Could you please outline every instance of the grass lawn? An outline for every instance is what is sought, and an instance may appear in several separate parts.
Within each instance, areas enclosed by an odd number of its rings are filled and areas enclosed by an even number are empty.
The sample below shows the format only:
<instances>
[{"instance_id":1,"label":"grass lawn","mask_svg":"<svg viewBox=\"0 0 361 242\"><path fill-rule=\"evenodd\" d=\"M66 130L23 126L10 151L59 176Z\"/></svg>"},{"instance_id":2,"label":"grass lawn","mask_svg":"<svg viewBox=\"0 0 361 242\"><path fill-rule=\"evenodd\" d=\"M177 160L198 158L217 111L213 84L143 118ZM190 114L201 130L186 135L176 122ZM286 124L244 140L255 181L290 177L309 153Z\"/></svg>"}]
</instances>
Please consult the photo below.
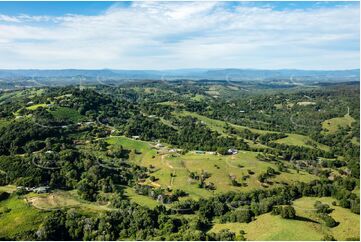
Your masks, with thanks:
<instances>
[{"instance_id":1,"label":"grass lawn","mask_svg":"<svg viewBox=\"0 0 361 242\"><path fill-rule=\"evenodd\" d=\"M183 190L189 194L188 198L197 199L204 197L209 197L215 194L231 191L249 191L255 189L264 188L258 181L257 176L266 171L269 166L277 170L276 164L261 161L256 158L258 152L240 151L237 155L227 156L204 154L195 154L190 152L184 155L174 154L157 154L157 151L147 142L132 139L122 136L114 136L105 139L107 143L113 146L122 145L125 149L136 150L138 154L130 157L130 162L134 162L138 165L146 167L154 166L152 174L157 179L154 183L147 179L144 183L157 187L177 189ZM319 178L302 171L298 173L290 168L288 173L283 172L271 179L275 186L283 182L292 183L298 181L308 182ZM196 172L200 175L202 171L206 171L212 175L206 181L206 183L211 182L215 184L216 190L212 191L198 187L198 182L189 178L189 172ZM143 205L156 206L156 201L141 195L137 195L131 190L127 191L129 197L136 202ZM244 183L242 187L232 186L230 176L234 176L237 181ZM248 169L253 171L255 174L251 175L243 182L242 177L248 175ZM211 120L214 124L213 127L219 127L216 123L223 121ZM149 200L143 204L142 199ZM172 179L171 174L176 174Z\"/></svg>"},{"instance_id":2,"label":"grass lawn","mask_svg":"<svg viewBox=\"0 0 361 242\"><path fill-rule=\"evenodd\" d=\"M244 230L246 239L249 240L302 240L310 241L311 240L321 240L323 236L322 232L315 228L314 224L310 222L306 222L298 220L288 220L284 219L279 216L274 216L268 213L269 214L264 214L257 217L256 220L249 223L234 223L220 224L216 223L211 230L213 232L218 232L222 229L229 229L239 235L239 230Z\"/></svg>"},{"instance_id":3,"label":"grass lawn","mask_svg":"<svg viewBox=\"0 0 361 242\"><path fill-rule=\"evenodd\" d=\"M206 154L198 154L188 153L184 155L157 155L153 158L147 159L142 159L139 164L148 167L152 165L156 168L152 175L159 179L154 183L164 188L170 187L173 189L180 189L186 191L192 199L197 199L204 197L209 197L215 194L230 191L249 191L258 188L263 188L257 179L258 175L266 171L269 166L277 170L276 166L271 163L260 161L256 158L257 152L241 151L239 154L232 156L226 156ZM290 168L288 173L282 173L273 178L274 186L281 182L285 182L292 183L298 181L302 181L307 182L318 178L303 171L298 173ZM216 191L211 191L198 187L198 182L189 178L189 172L195 172L201 174L202 170L211 174L210 178L206 179L206 183L213 182L216 187ZM237 181L247 184L241 187L232 186L230 176L234 176ZM255 173L242 182L242 177L248 174L248 169ZM175 174L175 178L171 178L171 174Z\"/></svg>"},{"instance_id":4,"label":"grass lawn","mask_svg":"<svg viewBox=\"0 0 361 242\"><path fill-rule=\"evenodd\" d=\"M224 129L226 122L220 120L212 119L202 115L193 112L185 111L181 111L183 112L175 113L174 114L174 115L183 116L191 116L196 118L206 123L209 128L220 133L220 134L224 134L225 130ZM251 131L255 133L261 134L270 133L277 133L271 131L255 129L244 126L237 125L233 124L228 124L237 129L241 131L245 129L249 129Z\"/></svg>"},{"instance_id":5,"label":"grass lawn","mask_svg":"<svg viewBox=\"0 0 361 242\"><path fill-rule=\"evenodd\" d=\"M282 183L280 182L285 182L289 184L295 183L298 182L303 182L307 183L310 182L314 180L318 180L319 178L319 177L308 173L308 172L303 171L299 171L299 173L296 171L292 169L287 169L290 171L286 172L282 172L274 178L273 177L272 181Z\"/></svg>"},{"instance_id":6,"label":"grass lawn","mask_svg":"<svg viewBox=\"0 0 361 242\"><path fill-rule=\"evenodd\" d=\"M204 100L205 97L202 95L197 94L194 96L190 98L195 101L200 101Z\"/></svg>"},{"instance_id":7,"label":"grass lawn","mask_svg":"<svg viewBox=\"0 0 361 242\"><path fill-rule=\"evenodd\" d=\"M115 136L107 138L104 140L109 144L113 146L120 146L120 145L125 149L131 150L135 149L137 153L134 157L130 157L130 158L132 162L136 162L138 163L144 160L150 160L157 153L155 149L152 149L151 145L147 142L131 139L124 136Z\"/></svg>"},{"instance_id":8,"label":"grass lawn","mask_svg":"<svg viewBox=\"0 0 361 242\"><path fill-rule=\"evenodd\" d=\"M147 142L131 139L124 136L114 136L106 139L106 142L111 145L120 145L124 147L122 148L129 149L136 149L137 151L144 152L150 151L151 149L150 145Z\"/></svg>"},{"instance_id":9,"label":"grass lawn","mask_svg":"<svg viewBox=\"0 0 361 242\"><path fill-rule=\"evenodd\" d=\"M149 143L142 141L130 139L122 136L105 138L110 145L121 145L127 149L135 149L140 153L130 158L130 162L134 162L138 165L146 167L154 166L152 174L157 179L154 183L147 179L144 183L157 187L177 189L181 189L188 193L190 198L194 199L198 199L202 197L209 197L215 194L231 191L248 191L259 188L263 188L258 181L257 176L266 171L269 166L277 170L276 164L261 161L256 158L258 152L240 151L237 155L227 156L204 154L195 154L190 152L184 155L174 154L157 154L157 151L151 147ZM292 183L298 181L308 182L319 178L302 171L298 172L289 168L289 172L280 174L271 179L276 187L281 182ZM202 170L211 174L206 183L213 182L217 189L213 191L198 187L198 182L189 178L189 172L195 172L201 174ZM141 201L144 196L137 195L132 191L128 191L130 198L141 204ZM232 186L230 176L234 176L237 181L244 183L241 187ZM255 173L244 181L242 181L242 177L248 175L248 169ZM151 200L151 202L146 204L154 204L155 201ZM172 179L171 174L176 174Z\"/></svg>"},{"instance_id":10,"label":"grass lawn","mask_svg":"<svg viewBox=\"0 0 361 242\"><path fill-rule=\"evenodd\" d=\"M300 146L302 146L310 148L314 148L310 143L315 144L315 147L316 147L323 150L328 151L330 150L330 147L327 146L316 142L307 136L296 134L289 134L287 133L288 136L285 138L280 139L275 141L277 143L289 145Z\"/></svg>"},{"instance_id":11,"label":"grass lawn","mask_svg":"<svg viewBox=\"0 0 361 242\"><path fill-rule=\"evenodd\" d=\"M351 123L355 121L355 119L348 114L344 115L346 116L334 118L326 120L322 123L322 127L327 131L325 132L335 133L338 129L340 127L344 127L351 126Z\"/></svg>"},{"instance_id":12,"label":"grass lawn","mask_svg":"<svg viewBox=\"0 0 361 242\"><path fill-rule=\"evenodd\" d=\"M162 105L175 107L178 106L183 106L183 104L179 103L176 101L167 101L163 102L160 102L157 104Z\"/></svg>"},{"instance_id":13,"label":"grass lawn","mask_svg":"<svg viewBox=\"0 0 361 242\"><path fill-rule=\"evenodd\" d=\"M7 185L5 186L0 186L0 192L6 192L11 193L15 191L16 190L16 186L14 185ZM1 170L0 172L1 174Z\"/></svg>"},{"instance_id":14,"label":"grass lawn","mask_svg":"<svg viewBox=\"0 0 361 242\"><path fill-rule=\"evenodd\" d=\"M274 104L275 108L278 109L283 109L284 107L284 105L282 104Z\"/></svg>"},{"instance_id":15,"label":"grass lawn","mask_svg":"<svg viewBox=\"0 0 361 242\"><path fill-rule=\"evenodd\" d=\"M101 204L93 202L89 202L84 200L79 197L76 190L68 191L64 191L58 190L60 191L55 191L50 193L44 194L40 194L30 193L26 195L27 202L37 209L42 210L52 210L64 208L78 208L95 212L110 210L112 209L105 204Z\"/></svg>"},{"instance_id":16,"label":"grass lawn","mask_svg":"<svg viewBox=\"0 0 361 242\"><path fill-rule=\"evenodd\" d=\"M339 225L333 228L328 228L322 224L322 229L329 234L331 234L338 240L345 240L352 237L359 237L360 231L360 219L359 215L353 213L348 209L343 208L338 206L333 206L332 203L336 199L329 197L324 197L320 198L316 197L304 197L299 199L294 202L295 209L297 214L302 216L311 218L317 220L317 216L314 215L313 206L316 201L320 201L320 202L328 204L328 205L335 210L330 214L336 221L340 223Z\"/></svg>"},{"instance_id":17,"label":"grass lawn","mask_svg":"<svg viewBox=\"0 0 361 242\"><path fill-rule=\"evenodd\" d=\"M240 230L244 230L246 233L245 237L249 240L320 240L326 235L332 235L338 240L345 240L349 238L355 238L359 237L360 229L360 222L359 215L351 213L350 209L346 209L336 206L332 206L331 204L335 199L328 197L319 198L315 197L304 197L293 202L293 206L296 208L296 213L299 219L295 220L290 220L284 219L279 216L274 216L269 213L261 215L256 217L256 220L249 223L233 223L219 224L216 220L211 232L218 232L222 229L229 229L238 234ZM340 224L333 228L327 228L315 213L313 205L316 201L329 204L334 210L330 215Z\"/></svg>"},{"instance_id":18,"label":"grass lawn","mask_svg":"<svg viewBox=\"0 0 361 242\"><path fill-rule=\"evenodd\" d=\"M51 114L56 118L63 119L67 119L75 123L75 122L79 122L83 120L84 118L84 116L80 114L75 110L70 108L64 107L56 107L54 111L50 111Z\"/></svg>"},{"instance_id":19,"label":"grass lawn","mask_svg":"<svg viewBox=\"0 0 361 242\"><path fill-rule=\"evenodd\" d=\"M139 205L147 207L152 208L156 207L158 205L162 205L155 200L149 197L137 194L132 188L128 187L125 191L126 196L128 196L128 198Z\"/></svg>"},{"instance_id":20,"label":"grass lawn","mask_svg":"<svg viewBox=\"0 0 361 242\"><path fill-rule=\"evenodd\" d=\"M24 199L15 197L17 196L13 196L4 201L0 201L0 210L7 208L11 210L8 212L3 212L0 216L0 237L10 238L15 238L15 236L27 232L32 231L36 231L38 227L44 219L47 214L47 212L36 209L27 204Z\"/></svg>"},{"instance_id":21,"label":"grass lawn","mask_svg":"<svg viewBox=\"0 0 361 242\"><path fill-rule=\"evenodd\" d=\"M47 108L47 104L43 103L44 104L36 104L26 107L26 109L31 110L35 110L40 107Z\"/></svg>"},{"instance_id":22,"label":"grass lawn","mask_svg":"<svg viewBox=\"0 0 361 242\"><path fill-rule=\"evenodd\" d=\"M301 102L297 102L297 105L303 106L314 105L317 103L313 102L307 101L303 101Z\"/></svg>"}]
</instances>

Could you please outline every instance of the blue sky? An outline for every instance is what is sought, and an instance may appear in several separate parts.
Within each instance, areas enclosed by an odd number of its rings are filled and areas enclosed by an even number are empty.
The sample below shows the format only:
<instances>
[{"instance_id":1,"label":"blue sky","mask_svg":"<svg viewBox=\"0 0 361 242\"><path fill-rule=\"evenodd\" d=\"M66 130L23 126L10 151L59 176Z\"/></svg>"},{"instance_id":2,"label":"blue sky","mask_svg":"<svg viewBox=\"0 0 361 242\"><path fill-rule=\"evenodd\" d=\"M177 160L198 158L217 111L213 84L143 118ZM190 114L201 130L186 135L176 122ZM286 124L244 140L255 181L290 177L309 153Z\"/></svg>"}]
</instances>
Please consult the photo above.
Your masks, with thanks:
<instances>
[{"instance_id":1,"label":"blue sky","mask_svg":"<svg viewBox=\"0 0 361 242\"><path fill-rule=\"evenodd\" d=\"M19 15L19 14L36 15L42 15L59 16L67 14L76 14L89 15L100 14L116 3L117 5L125 7L130 7L132 3L131 1L122 1L118 2L110 1L54 1L48 1L28 2L24 1L14 2L4 2L0 4L0 14ZM254 2L245 1L243 2L227 2L230 8L241 5L245 6L264 7L269 6L276 10L284 10L288 9L290 10L316 8L328 7L345 6L358 6L358 1L317 1L301 1L297 2L293 1L252 1Z\"/></svg>"},{"instance_id":2,"label":"blue sky","mask_svg":"<svg viewBox=\"0 0 361 242\"><path fill-rule=\"evenodd\" d=\"M304 69L344 69L359 68L359 19L359 2L259 2L0 2L0 68L39 68L44 69L79 68L94 69L105 68L128 69L166 69L189 68L244 68L277 69L291 68Z\"/></svg>"}]
</instances>

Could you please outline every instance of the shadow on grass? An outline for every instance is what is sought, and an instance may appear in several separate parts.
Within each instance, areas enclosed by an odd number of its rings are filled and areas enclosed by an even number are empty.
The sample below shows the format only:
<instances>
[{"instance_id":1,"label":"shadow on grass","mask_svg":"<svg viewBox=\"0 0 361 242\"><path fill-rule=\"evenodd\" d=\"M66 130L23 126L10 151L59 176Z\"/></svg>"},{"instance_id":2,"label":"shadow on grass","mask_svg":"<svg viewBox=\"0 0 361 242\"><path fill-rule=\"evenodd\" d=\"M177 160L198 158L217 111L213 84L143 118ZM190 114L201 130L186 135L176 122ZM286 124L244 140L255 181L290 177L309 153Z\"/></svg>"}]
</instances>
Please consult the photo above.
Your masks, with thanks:
<instances>
[{"instance_id":1,"label":"shadow on grass","mask_svg":"<svg viewBox=\"0 0 361 242\"><path fill-rule=\"evenodd\" d=\"M309 218L298 216L297 216L293 219L295 220L307 222L311 222L314 223L319 224L319 222Z\"/></svg>"}]
</instances>

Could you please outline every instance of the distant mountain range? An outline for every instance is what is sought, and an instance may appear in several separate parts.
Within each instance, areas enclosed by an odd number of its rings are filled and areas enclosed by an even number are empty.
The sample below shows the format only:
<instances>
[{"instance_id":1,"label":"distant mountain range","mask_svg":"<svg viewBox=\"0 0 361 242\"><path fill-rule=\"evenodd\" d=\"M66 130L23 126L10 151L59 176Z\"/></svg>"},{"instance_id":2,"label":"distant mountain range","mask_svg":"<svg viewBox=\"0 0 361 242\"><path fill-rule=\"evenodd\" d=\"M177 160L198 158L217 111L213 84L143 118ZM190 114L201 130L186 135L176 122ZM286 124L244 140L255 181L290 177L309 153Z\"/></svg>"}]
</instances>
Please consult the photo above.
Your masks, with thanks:
<instances>
[{"instance_id":1,"label":"distant mountain range","mask_svg":"<svg viewBox=\"0 0 361 242\"><path fill-rule=\"evenodd\" d=\"M196 80L207 79L212 80L245 81L259 80L257 81L268 80L275 80L308 81L326 82L333 81L359 81L360 77L360 69L342 70L302 70L290 69L270 70L248 69L188 69L166 70L115 70L111 69L89 70L74 69L52 70L23 69L19 70L6 70L4 69L0 71L0 78L6 79L37 78L67 78L82 77L91 79L104 78L118 80L168 80L183 79Z\"/></svg>"}]
</instances>

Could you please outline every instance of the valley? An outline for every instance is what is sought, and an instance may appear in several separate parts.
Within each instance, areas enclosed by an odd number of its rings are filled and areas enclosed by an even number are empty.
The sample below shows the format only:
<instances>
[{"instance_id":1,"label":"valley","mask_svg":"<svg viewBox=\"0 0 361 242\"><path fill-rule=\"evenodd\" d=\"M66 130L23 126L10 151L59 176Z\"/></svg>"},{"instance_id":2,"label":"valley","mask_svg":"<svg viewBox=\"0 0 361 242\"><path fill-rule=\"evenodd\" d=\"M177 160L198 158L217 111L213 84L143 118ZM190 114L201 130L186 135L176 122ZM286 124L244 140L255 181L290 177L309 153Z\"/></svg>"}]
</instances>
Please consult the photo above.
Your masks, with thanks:
<instances>
[{"instance_id":1,"label":"valley","mask_svg":"<svg viewBox=\"0 0 361 242\"><path fill-rule=\"evenodd\" d=\"M0 111L0 239L52 239L52 231L63 231L63 239L196 240L212 239L235 240L271 240L358 239L359 230L353 225L359 221L359 83L339 83L327 85L309 85L282 87L276 85L268 87L240 82L204 81L177 81L140 81L112 86L91 84L82 86L36 87L0 93L1 106ZM333 211L316 215L316 200L329 205ZM287 218L274 214L290 205L297 215ZM332 227L325 224L328 215L339 223ZM119 220L129 210L133 211L129 219ZM92 234L84 230L87 225L92 227ZM86 223L78 223L81 217Z\"/></svg>"}]
</instances>

